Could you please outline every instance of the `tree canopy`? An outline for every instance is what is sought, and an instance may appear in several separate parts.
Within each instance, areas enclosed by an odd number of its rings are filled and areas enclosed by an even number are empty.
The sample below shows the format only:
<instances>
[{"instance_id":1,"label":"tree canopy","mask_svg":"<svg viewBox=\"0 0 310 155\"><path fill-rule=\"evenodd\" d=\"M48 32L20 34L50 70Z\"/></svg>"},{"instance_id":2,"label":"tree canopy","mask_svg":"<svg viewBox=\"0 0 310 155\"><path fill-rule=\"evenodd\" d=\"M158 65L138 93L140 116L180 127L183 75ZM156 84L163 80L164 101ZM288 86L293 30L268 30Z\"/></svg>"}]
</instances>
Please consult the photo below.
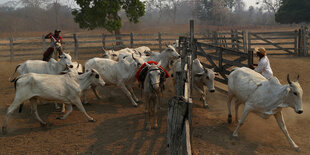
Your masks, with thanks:
<instances>
[{"instance_id":1,"label":"tree canopy","mask_svg":"<svg viewBox=\"0 0 310 155\"><path fill-rule=\"evenodd\" d=\"M310 1L308 0L283 0L282 3L282 4L276 14L275 17L276 22L283 23L281 24L293 23L310 22L310 12L309 14L310 6Z\"/></svg>"},{"instance_id":2,"label":"tree canopy","mask_svg":"<svg viewBox=\"0 0 310 155\"><path fill-rule=\"evenodd\" d=\"M111 32L118 32L122 26L121 18L118 12L122 9L124 10L129 21L134 23L138 23L140 17L144 16L145 12L145 4L139 0L75 0L80 7L79 9L75 9L71 12L74 16L74 21L79 23L80 28L87 29L103 28Z\"/></svg>"}]
</instances>

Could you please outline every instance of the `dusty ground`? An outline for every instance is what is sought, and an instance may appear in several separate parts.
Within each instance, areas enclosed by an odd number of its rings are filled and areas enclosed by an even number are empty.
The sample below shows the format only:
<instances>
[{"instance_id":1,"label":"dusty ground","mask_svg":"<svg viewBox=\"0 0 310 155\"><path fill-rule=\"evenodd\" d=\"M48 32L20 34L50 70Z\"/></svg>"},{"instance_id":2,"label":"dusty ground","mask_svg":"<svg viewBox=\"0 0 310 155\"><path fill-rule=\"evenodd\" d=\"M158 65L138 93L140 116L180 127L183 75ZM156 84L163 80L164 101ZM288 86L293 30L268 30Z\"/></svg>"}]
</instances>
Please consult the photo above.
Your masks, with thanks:
<instances>
[{"instance_id":1,"label":"dusty ground","mask_svg":"<svg viewBox=\"0 0 310 155\"><path fill-rule=\"evenodd\" d=\"M40 116L49 123L48 127L42 129L38 122L34 120L30 113L29 105L26 102L23 113L15 112L9 122L7 136L0 135L0 154L114 154L167 154L166 126L167 106L167 100L174 95L172 91L167 90L165 94L164 105L161 111L160 124L160 128L156 130L144 131L144 105L141 105L137 108L133 107L123 93L117 88L110 87L107 89L102 89L101 93L104 97L99 101L95 99L93 94L89 93L88 96L92 104L85 107L89 115L93 116L97 121L94 123L88 123L81 113L75 108L71 115L65 120L55 120L61 113L55 112L53 104L38 105ZM301 115L295 114L292 109L284 109L284 117L289 132L294 141L300 146L301 152L297 153L290 147L288 142L273 118L265 120L251 113L239 131L239 138L232 138L232 132L236 125L227 125L226 120L227 113L226 106L226 95L219 92L212 94L208 94L208 101L210 105L210 109L204 109L195 94L194 98L193 121L193 152L196 154L310 154L310 135L309 131L310 127L310 102L310 58L285 57L273 56L269 58L275 74L284 85L286 82L286 74L290 72L291 80L295 78L297 74L300 74L300 83L304 91L303 105L304 103L304 113ZM7 81L9 74L14 70L17 63L0 62L1 67L0 70L0 95L2 100L0 102L0 119L2 122L7 107L12 101L14 97L14 92L13 85ZM135 93L140 95L139 90Z\"/></svg>"}]
</instances>

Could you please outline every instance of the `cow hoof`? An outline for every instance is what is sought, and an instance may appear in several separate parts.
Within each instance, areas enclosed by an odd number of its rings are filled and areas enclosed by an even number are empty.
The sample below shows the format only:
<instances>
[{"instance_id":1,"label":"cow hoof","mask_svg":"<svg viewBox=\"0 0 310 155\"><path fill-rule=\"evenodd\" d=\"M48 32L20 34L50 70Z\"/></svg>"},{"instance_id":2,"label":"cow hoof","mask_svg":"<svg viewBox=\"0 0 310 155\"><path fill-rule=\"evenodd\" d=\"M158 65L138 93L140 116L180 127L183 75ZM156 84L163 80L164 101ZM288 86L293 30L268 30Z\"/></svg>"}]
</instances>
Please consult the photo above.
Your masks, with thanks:
<instances>
[{"instance_id":1,"label":"cow hoof","mask_svg":"<svg viewBox=\"0 0 310 155\"><path fill-rule=\"evenodd\" d=\"M6 127L2 127L2 133L3 135L7 134L7 131Z\"/></svg>"},{"instance_id":2,"label":"cow hoof","mask_svg":"<svg viewBox=\"0 0 310 155\"><path fill-rule=\"evenodd\" d=\"M301 151L299 147L297 146L298 147L294 147L294 148L296 152L300 152Z\"/></svg>"},{"instance_id":3,"label":"cow hoof","mask_svg":"<svg viewBox=\"0 0 310 155\"><path fill-rule=\"evenodd\" d=\"M233 133L233 137L238 137L238 133Z\"/></svg>"},{"instance_id":4,"label":"cow hoof","mask_svg":"<svg viewBox=\"0 0 310 155\"><path fill-rule=\"evenodd\" d=\"M96 120L94 119L92 119L87 121L91 122L96 122Z\"/></svg>"},{"instance_id":5,"label":"cow hoof","mask_svg":"<svg viewBox=\"0 0 310 155\"><path fill-rule=\"evenodd\" d=\"M63 117L56 117L56 119L61 120L63 120Z\"/></svg>"},{"instance_id":6,"label":"cow hoof","mask_svg":"<svg viewBox=\"0 0 310 155\"><path fill-rule=\"evenodd\" d=\"M133 104L134 107L138 107L138 104L136 103Z\"/></svg>"},{"instance_id":7,"label":"cow hoof","mask_svg":"<svg viewBox=\"0 0 310 155\"><path fill-rule=\"evenodd\" d=\"M40 123L41 127L46 127L47 125L47 123Z\"/></svg>"},{"instance_id":8,"label":"cow hoof","mask_svg":"<svg viewBox=\"0 0 310 155\"><path fill-rule=\"evenodd\" d=\"M204 104L204 108L209 109L209 105L208 104Z\"/></svg>"}]
</instances>

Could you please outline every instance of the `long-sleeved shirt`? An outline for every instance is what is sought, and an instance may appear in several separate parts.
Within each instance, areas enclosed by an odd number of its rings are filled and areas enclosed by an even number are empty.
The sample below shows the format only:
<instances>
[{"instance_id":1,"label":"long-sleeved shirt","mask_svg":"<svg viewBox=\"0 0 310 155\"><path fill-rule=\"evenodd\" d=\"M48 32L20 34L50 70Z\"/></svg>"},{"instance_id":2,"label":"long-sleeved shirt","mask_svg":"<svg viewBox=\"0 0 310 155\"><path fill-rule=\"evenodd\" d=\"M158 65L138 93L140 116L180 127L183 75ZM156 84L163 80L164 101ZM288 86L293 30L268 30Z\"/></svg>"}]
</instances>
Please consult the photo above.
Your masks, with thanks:
<instances>
[{"instance_id":1,"label":"long-sleeved shirt","mask_svg":"<svg viewBox=\"0 0 310 155\"><path fill-rule=\"evenodd\" d=\"M263 57L259 60L258 67L254 69L257 72L263 75L266 79L270 79L273 75L273 72L270 66L270 63L268 58L266 57L268 56L265 56Z\"/></svg>"}]
</instances>

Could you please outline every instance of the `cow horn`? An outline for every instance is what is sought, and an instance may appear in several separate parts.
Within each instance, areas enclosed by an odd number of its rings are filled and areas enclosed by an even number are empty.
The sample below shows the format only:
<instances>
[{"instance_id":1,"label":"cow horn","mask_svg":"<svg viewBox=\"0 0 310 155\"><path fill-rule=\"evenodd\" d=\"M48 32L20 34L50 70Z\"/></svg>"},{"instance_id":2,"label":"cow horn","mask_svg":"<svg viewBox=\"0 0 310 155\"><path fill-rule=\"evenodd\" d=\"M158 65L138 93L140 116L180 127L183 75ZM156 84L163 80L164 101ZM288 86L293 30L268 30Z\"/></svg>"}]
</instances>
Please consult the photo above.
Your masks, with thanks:
<instances>
[{"instance_id":1,"label":"cow horn","mask_svg":"<svg viewBox=\"0 0 310 155\"><path fill-rule=\"evenodd\" d=\"M132 53L132 56L133 60L137 61L136 60L134 57L134 53Z\"/></svg>"},{"instance_id":2,"label":"cow horn","mask_svg":"<svg viewBox=\"0 0 310 155\"><path fill-rule=\"evenodd\" d=\"M299 76L299 75L298 73L296 80L296 82L298 82Z\"/></svg>"},{"instance_id":3,"label":"cow horn","mask_svg":"<svg viewBox=\"0 0 310 155\"><path fill-rule=\"evenodd\" d=\"M287 80L289 84L292 84L291 80L290 82L289 74L287 74Z\"/></svg>"}]
</instances>

